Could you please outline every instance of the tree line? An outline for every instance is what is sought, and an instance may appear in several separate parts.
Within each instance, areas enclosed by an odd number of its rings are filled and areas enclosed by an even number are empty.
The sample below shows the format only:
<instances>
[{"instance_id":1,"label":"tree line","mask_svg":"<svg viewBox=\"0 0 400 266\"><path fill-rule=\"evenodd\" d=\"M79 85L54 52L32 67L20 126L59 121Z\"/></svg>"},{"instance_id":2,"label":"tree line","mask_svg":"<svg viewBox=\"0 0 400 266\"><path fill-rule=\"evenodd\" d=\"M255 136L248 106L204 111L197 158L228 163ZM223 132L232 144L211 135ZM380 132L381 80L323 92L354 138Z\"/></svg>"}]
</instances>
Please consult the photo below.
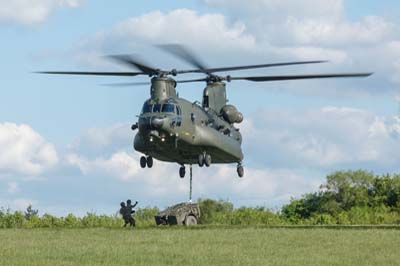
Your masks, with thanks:
<instances>
[{"instance_id":1,"label":"tree line","mask_svg":"<svg viewBox=\"0 0 400 266\"><path fill-rule=\"evenodd\" d=\"M400 224L400 175L376 175L370 172L359 170L357 171L339 171L327 176L325 183L321 185L319 191L306 194L299 198L293 199L278 211L273 211L263 207L248 207L234 208L233 204L226 200L198 199L201 212L199 224L212 225L323 225L371 225L386 224L391 225ZM119 228L123 223L122 218L117 215L97 215L93 213L88 213L83 217L77 217L72 214L62 217L56 217L49 214L39 215L38 211L29 206L25 212L6 210L0 210L0 228L87 228L96 227ZM155 226L154 216L159 212L159 208L144 208L138 210L135 215L138 227L148 227Z\"/></svg>"}]
</instances>

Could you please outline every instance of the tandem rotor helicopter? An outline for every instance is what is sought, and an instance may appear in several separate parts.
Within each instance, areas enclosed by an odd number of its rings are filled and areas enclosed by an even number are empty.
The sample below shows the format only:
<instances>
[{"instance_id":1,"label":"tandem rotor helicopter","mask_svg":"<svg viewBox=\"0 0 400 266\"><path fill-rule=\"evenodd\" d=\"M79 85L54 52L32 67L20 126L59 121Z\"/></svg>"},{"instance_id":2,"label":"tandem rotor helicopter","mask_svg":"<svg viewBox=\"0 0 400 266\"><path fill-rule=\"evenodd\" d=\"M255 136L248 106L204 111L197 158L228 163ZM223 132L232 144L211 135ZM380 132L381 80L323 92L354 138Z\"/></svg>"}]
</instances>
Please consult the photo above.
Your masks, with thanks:
<instances>
[{"instance_id":1,"label":"tandem rotor helicopter","mask_svg":"<svg viewBox=\"0 0 400 266\"><path fill-rule=\"evenodd\" d=\"M242 144L242 136L235 124L243 122L243 116L234 105L227 104L226 84L230 82L240 80L256 82L264 82L290 80L332 78L367 77L373 74L371 73L318 74L306 75L248 76L236 77L230 76L219 76L214 73L251 69L323 63L327 61L305 61L211 68L206 67L195 55L186 48L180 45L170 44L172 45L160 45L159 47L192 65L195 69L185 70L164 70L151 67L128 55L109 56L114 60L139 70L130 72L87 72L65 71L48 71L36 72L42 74L83 75L114 76L123 76L132 77L142 75L148 75L151 79L150 94L151 98L145 101L137 123L132 125L132 130L139 130L134 139L134 149L145 155L140 158L140 164L142 168L153 168L153 158L161 161L177 163L181 166L178 172L181 178L185 177L186 171L185 165L190 165L190 176L192 180L192 164L209 167L213 164L237 164L237 173L240 178L244 176ZM205 82L206 86L203 91L202 102L191 102L178 96L176 90L177 84L190 83L192 82ZM190 73L202 74L206 77L188 80L174 80L175 76ZM119 85L144 85L149 83L125 83Z\"/></svg>"}]
</instances>

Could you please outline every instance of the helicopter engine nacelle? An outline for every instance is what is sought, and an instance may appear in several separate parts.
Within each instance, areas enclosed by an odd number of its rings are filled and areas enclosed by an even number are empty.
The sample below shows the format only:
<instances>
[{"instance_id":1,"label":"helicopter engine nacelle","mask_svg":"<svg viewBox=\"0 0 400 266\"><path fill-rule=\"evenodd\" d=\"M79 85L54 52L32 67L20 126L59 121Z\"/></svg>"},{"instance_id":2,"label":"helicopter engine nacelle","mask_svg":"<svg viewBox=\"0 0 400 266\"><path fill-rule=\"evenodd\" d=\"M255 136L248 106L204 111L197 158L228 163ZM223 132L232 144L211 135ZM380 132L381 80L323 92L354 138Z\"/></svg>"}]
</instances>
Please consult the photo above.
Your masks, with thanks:
<instances>
[{"instance_id":1,"label":"helicopter engine nacelle","mask_svg":"<svg viewBox=\"0 0 400 266\"><path fill-rule=\"evenodd\" d=\"M226 121L231 124L236 123L241 123L243 120L243 114L239 112L235 106L231 105L227 105L222 108L221 113L225 121Z\"/></svg>"}]
</instances>

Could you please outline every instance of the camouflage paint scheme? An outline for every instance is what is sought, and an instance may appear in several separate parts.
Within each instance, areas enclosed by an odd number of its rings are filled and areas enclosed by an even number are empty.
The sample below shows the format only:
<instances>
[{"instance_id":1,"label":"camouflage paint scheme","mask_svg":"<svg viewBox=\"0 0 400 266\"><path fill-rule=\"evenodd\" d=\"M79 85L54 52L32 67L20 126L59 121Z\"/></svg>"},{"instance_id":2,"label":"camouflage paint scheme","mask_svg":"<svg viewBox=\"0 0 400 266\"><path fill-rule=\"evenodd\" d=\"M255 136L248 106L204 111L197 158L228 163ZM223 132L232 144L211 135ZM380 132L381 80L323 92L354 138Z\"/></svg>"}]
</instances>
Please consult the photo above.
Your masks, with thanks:
<instances>
[{"instance_id":1,"label":"camouflage paint scheme","mask_svg":"<svg viewBox=\"0 0 400 266\"><path fill-rule=\"evenodd\" d=\"M155 220L157 225L184 225L189 226L197 224L200 217L200 209L198 204L192 203L180 203L166 209L162 211L156 216L155 215Z\"/></svg>"},{"instance_id":2,"label":"camouflage paint scheme","mask_svg":"<svg viewBox=\"0 0 400 266\"><path fill-rule=\"evenodd\" d=\"M152 79L151 94L151 98L146 101L138 122L136 126L139 130L134 140L134 149L144 154L155 158L161 161L171 162L175 162L182 165L198 163L199 155L205 153L211 155L212 163L241 163L243 160L243 155L241 147L242 137L238 129L223 116L223 109L227 104L225 83L221 82L217 82L211 83L204 89L202 106L198 102L193 103L178 97L175 89L176 83L173 79L166 77L156 77ZM162 105L167 104L173 104L175 109L174 112L150 112L146 111L146 105L154 108L158 104ZM240 123L243 118L240 113L232 113L232 117L238 116Z\"/></svg>"}]
</instances>

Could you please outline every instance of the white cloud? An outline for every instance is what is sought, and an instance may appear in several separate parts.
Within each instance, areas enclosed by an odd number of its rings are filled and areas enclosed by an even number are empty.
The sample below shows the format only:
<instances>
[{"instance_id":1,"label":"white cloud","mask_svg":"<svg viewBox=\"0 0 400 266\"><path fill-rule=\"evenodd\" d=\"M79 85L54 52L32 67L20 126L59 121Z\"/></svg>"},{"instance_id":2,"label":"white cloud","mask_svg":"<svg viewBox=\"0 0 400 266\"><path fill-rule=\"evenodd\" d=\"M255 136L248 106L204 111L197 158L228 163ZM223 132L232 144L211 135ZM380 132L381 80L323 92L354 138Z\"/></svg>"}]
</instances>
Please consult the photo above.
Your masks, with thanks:
<instances>
[{"instance_id":1,"label":"white cloud","mask_svg":"<svg viewBox=\"0 0 400 266\"><path fill-rule=\"evenodd\" d=\"M291 197L300 195L308 191L317 189L320 182L312 177L305 177L293 171L276 169L270 171L268 167L262 169L246 168L246 175L243 179L238 178L235 165L219 165L215 164L208 168L198 168L197 165L193 165L194 179L194 192L195 198L200 197L227 197L241 204L255 203L263 201L271 207L287 202ZM142 169L139 165L140 154L131 155L125 152L118 152L107 158L99 157L92 159L74 154L70 154L67 158L68 163L72 166L79 168L83 175L88 176L106 177L126 183L127 186L132 185L140 189L140 193L149 199L159 199L160 197L171 196L178 198L189 194L189 184L188 182L189 170L187 165L187 179L180 179L178 173L179 165L171 163L166 163L155 160L154 168L150 169Z\"/></svg>"},{"instance_id":2,"label":"white cloud","mask_svg":"<svg viewBox=\"0 0 400 266\"><path fill-rule=\"evenodd\" d=\"M140 155L135 152L135 156L123 151L112 154L110 157L106 158L100 156L93 158L89 158L75 154L69 154L66 159L68 164L79 168L84 175L88 176L93 175L97 175L110 178L138 186L143 188L143 191L147 192L150 196L160 196L168 194L172 189L175 191L185 191L185 187L179 181L177 165L169 164L157 161L153 169L142 169L139 164Z\"/></svg>"},{"instance_id":3,"label":"white cloud","mask_svg":"<svg viewBox=\"0 0 400 266\"><path fill-rule=\"evenodd\" d=\"M227 9L230 14L244 22L249 32L256 35L258 40L264 39L271 43L275 43L288 45L299 44L323 45L331 47L340 45L371 44L377 44L388 38L398 31L395 24L389 22L382 17L376 16L366 16L357 21L350 21L345 18L344 0L323 0L319 1L307 0L292 1L288 0L279 1L273 0L253 0L251 5L242 1L234 0L203 0L206 4Z\"/></svg>"},{"instance_id":4,"label":"white cloud","mask_svg":"<svg viewBox=\"0 0 400 266\"><path fill-rule=\"evenodd\" d=\"M26 210L26 208L30 205L37 205L38 201L30 199L20 198L12 201L12 209L21 210Z\"/></svg>"},{"instance_id":5,"label":"white cloud","mask_svg":"<svg viewBox=\"0 0 400 266\"><path fill-rule=\"evenodd\" d=\"M106 66L100 55L114 53L137 52L143 55L153 55L151 64L159 66L165 64L171 67L171 57L160 53L154 48L149 50L149 44L172 43L182 43L192 48L211 66L259 63L266 61L270 62L304 60L329 60L330 64L323 65L325 71L315 71L310 65L290 69L295 73L320 72L376 72L367 82L361 83L358 79L349 80L345 89L341 90L342 94L372 95L393 94L398 90L400 58L398 46L400 39L400 27L395 23L381 16L374 15L362 17L357 20L350 20L345 16L343 0L333 0L315 1L307 0L295 1L255 0L256 4L249 4L242 1L204 0L206 4L228 10L227 15L217 13L203 14L187 9L178 9L166 13L155 11L137 17L133 17L82 41L77 52L77 59L92 66ZM321 96L320 90L306 82L299 82L296 93ZM273 69L278 74L288 74L287 68ZM335 90L336 81L332 80L329 84L331 91ZM283 91L291 92L283 86ZM315 80L313 84L318 84Z\"/></svg>"},{"instance_id":6,"label":"white cloud","mask_svg":"<svg viewBox=\"0 0 400 266\"><path fill-rule=\"evenodd\" d=\"M203 0L204 3L211 6L224 8L238 16L252 16L256 18L265 17L263 18L269 21L274 22L280 21L287 17L302 18L306 17L318 19L319 18L335 20L339 19L342 15L344 9L343 0L321 0L317 1L311 0L299 0L295 1L291 0L253 0L250 5L248 2L244 2L240 0Z\"/></svg>"},{"instance_id":7,"label":"white cloud","mask_svg":"<svg viewBox=\"0 0 400 266\"><path fill-rule=\"evenodd\" d=\"M81 4L82 0L0 0L0 21L9 22L15 22L23 24L30 24L41 23L45 21L50 14L50 13L59 8L76 8Z\"/></svg>"},{"instance_id":8,"label":"white cloud","mask_svg":"<svg viewBox=\"0 0 400 266\"><path fill-rule=\"evenodd\" d=\"M395 31L395 25L386 21L383 17L370 16L368 17L364 17L361 21L351 22L343 21L335 22L323 20L315 20L307 18L299 19L288 18L284 27L285 32L290 34L292 37L292 41L302 44L310 44L314 45L319 44L325 46L333 47L346 45L349 46L354 46L359 44L368 45L376 45L391 36Z\"/></svg>"},{"instance_id":9,"label":"white cloud","mask_svg":"<svg viewBox=\"0 0 400 266\"><path fill-rule=\"evenodd\" d=\"M7 192L11 194L13 194L19 192L20 188L19 190L19 186L17 182L10 182L9 181L8 186Z\"/></svg>"},{"instance_id":10,"label":"white cloud","mask_svg":"<svg viewBox=\"0 0 400 266\"><path fill-rule=\"evenodd\" d=\"M138 38L151 43L175 42L180 43L187 43L197 47L198 43L203 44L207 43L209 47L222 46L226 48L227 46L246 47L250 48L254 44L254 40L252 36L244 34L245 30L245 26L241 23L229 25L224 16L219 14L207 14L201 15L194 11L186 9L177 9L165 14L158 11L153 12L137 17L132 18L119 24L112 30L112 34L129 38Z\"/></svg>"},{"instance_id":11,"label":"white cloud","mask_svg":"<svg viewBox=\"0 0 400 266\"><path fill-rule=\"evenodd\" d=\"M368 169L399 170L400 158L397 153L400 148L400 141L399 120L395 118L381 117L363 110L348 108L327 107L317 110L302 111L260 110L256 116L248 120L243 127L245 148L246 153L263 154L265 156L253 157L257 162L277 167L290 166L297 168L306 167L312 169L337 169L351 167L368 167Z\"/></svg>"},{"instance_id":12,"label":"white cloud","mask_svg":"<svg viewBox=\"0 0 400 266\"><path fill-rule=\"evenodd\" d=\"M255 38L250 34L246 34L246 28L244 24L239 22L235 23L230 23L222 14L200 14L195 11L186 9L178 9L165 13L155 11L136 17L131 18L115 25L113 28L99 32L93 36L81 42L78 53L78 59L85 63L96 66L106 64L101 59L101 55L113 53L121 53L134 51L143 54L154 55L156 48L149 51L148 48L155 44L176 43L184 44L195 50L201 50L205 57L213 58L222 52L231 51L246 51L251 52L255 44ZM171 66L169 57L167 63Z\"/></svg>"},{"instance_id":13,"label":"white cloud","mask_svg":"<svg viewBox=\"0 0 400 266\"><path fill-rule=\"evenodd\" d=\"M1 199L0 197L0 204L1 208L8 208L12 211L25 211L26 209L29 205L36 206L38 203L38 201L36 200L25 198L17 198L12 200L8 199Z\"/></svg>"},{"instance_id":14,"label":"white cloud","mask_svg":"<svg viewBox=\"0 0 400 266\"><path fill-rule=\"evenodd\" d=\"M244 205L248 204L255 205L265 204L269 207L274 207L279 206L289 201L291 197L296 197L308 192L317 190L322 181L321 177L310 176L305 176L302 172L295 169L273 169L267 164L260 168L254 168L245 164L245 176L242 178L238 178L236 172L236 166L232 165L213 165L209 168L194 168L194 182L195 192L203 197L222 198L228 198L240 204ZM246 154L252 157L257 156L254 154Z\"/></svg>"},{"instance_id":15,"label":"white cloud","mask_svg":"<svg viewBox=\"0 0 400 266\"><path fill-rule=\"evenodd\" d=\"M69 147L70 152L77 153L81 155L88 155L88 156L97 154L111 154L118 151L123 149L128 150L126 149L132 150L133 139L136 133L131 130L131 125L126 123L119 123L113 125L109 127L99 128L90 128L84 131L79 138L74 141Z\"/></svg>"},{"instance_id":16,"label":"white cloud","mask_svg":"<svg viewBox=\"0 0 400 266\"><path fill-rule=\"evenodd\" d=\"M17 174L31 176L35 176L43 174L47 170L53 168L59 161L55 147L36 132L29 125L18 125L11 123L2 123L0 126L0 146L2 147L0 153L0 172L4 174Z\"/></svg>"}]
</instances>

